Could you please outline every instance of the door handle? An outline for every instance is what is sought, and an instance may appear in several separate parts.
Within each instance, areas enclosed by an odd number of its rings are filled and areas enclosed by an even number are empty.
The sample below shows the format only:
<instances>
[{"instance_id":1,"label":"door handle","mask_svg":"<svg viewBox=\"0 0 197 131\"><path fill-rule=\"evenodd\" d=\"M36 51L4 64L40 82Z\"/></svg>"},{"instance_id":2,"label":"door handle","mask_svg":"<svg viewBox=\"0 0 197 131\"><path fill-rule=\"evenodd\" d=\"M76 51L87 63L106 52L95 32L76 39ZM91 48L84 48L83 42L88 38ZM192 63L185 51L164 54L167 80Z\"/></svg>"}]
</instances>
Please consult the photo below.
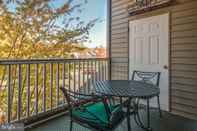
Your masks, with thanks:
<instances>
[{"instance_id":1,"label":"door handle","mask_svg":"<svg viewBox=\"0 0 197 131\"><path fill-rule=\"evenodd\" d=\"M164 69L168 69L168 66L166 65L163 66Z\"/></svg>"}]
</instances>

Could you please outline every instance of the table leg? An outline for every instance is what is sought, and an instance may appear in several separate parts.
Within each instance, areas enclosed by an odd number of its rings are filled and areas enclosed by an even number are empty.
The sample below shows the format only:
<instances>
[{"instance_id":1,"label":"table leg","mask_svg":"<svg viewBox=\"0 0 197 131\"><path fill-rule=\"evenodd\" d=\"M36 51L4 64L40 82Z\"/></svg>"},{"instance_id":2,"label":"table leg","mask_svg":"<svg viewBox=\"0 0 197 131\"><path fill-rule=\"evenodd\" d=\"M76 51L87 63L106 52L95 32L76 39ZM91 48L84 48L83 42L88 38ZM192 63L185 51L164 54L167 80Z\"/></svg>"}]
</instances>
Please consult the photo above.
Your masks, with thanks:
<instances>
[{"instance_id":1,"label":"table leg","mask_svg":"<svg viewBox=\"0 0 197 131\"><path fill-rule=\"evenodd\" d=\"M151 100L147 99L147 128L149 131L153 130L150 128L150 101Z\"/></svg>"},{"instance_id":2,"label":"table leg","mask_svg":"<svg viewBox=\"0 0 197 131\"><path fill-rule=\"evenodd\" d=\"M127 110L127 123L128 131L131 131L130 118L130 110L131 102L131 98L129 98Z\"/></svg>"},{"instance_id":3,"label":"table leg","mask_svg":"<svg viewBox=\"0 0 197 131\"><path fill-rule=\"evenodd\" d=\"M147 102L147 106L146 104L147 111L146 109L147 113L147 126L145 126L141 120L139 113L139 107L138 109L139 103L139 99L136 103L135 108L134 119L137 125L141 128L147 131L152 131L152 128L150 126L150 103L148 98Z\"/></svg>"}]
</instances>

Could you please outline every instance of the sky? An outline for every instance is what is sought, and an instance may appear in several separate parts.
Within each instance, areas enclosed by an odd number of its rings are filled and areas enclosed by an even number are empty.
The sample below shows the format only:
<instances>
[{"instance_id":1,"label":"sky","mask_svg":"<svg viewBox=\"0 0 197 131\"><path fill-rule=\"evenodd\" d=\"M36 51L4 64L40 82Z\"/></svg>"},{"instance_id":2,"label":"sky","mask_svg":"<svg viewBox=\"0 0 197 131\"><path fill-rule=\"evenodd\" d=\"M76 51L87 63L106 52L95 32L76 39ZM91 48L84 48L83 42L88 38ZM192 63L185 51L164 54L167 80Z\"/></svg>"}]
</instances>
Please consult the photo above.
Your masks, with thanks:
<instances>
[{"instance_id":1,"label":"sky","mask_svg":"<svg viewBox=\"0 0 197 131\"><path fill-rule=\"evenodd\" d=\"M80 14L77 12L72 13L72 15L80 16L81 20L87 23L88 22L91 20L99 18L98 19L102 22L97 22L93 28L90 31L89 37L90 41L85 43L82 43L86 46L90 48L92 48L100 46L106 47L107 34L107 20L106 22L107 16L107 0L87 0L85 1L87 1L87 4L83 4L82 11ZM57 7L61 6L63 2L68 1L69 0L54 0L52 4L53 4L53 6ZM74 5L86 0L84 0L73 0L72 4ZM10 8L13 9L14 9L15 5L10 5Z\"/></svg>"},{"instance_id":2,"label":"sky","mask_svg":"<svg viewBox=\"0 0 197 131\"><path fill-rule=\"evenodd\" d=\"M86 21L93 19L98 18L103 21L96 24L90 32L90 38L91 42L89 43L85 43L86 46L90 47L94 47L102 45L102 46L106 46L106 23L107 9L107 5L106 1L108 0L89 0L87 4L86 4L84 9L82 13L81 12L81 17L84 21L88 20Z\"/></svg>"},{"instance_id":3,"label":"sky","mask_svg":"<svg viewBox=\"0 0 197 131\"><path fill-rule=\"evenodd\" d=\"M89 34L90 41L83 44L91 48L97 47L102 45L102 46L106 47L106 37L107 33L106 29L107 25L106 21L107 17L107 0L86 0L88 1L86 5L85 3L82 8L83 9L81 13L79 15L78 12L75 12L71 15L76 15L80 16L81 20L85 22L87 22L94 19L98 18L101 22L97 22L94 27L90 30L90 36ZM54 1L53 5L57 6L61 6L61 3L65 0L54 0ZM85 0L73 0L73 4L75 4L79 3Z\"/></svg>"},{"instance_id":4,"label":"sky","mask_svg":"<svg viewBox=\"0 0 197 131\"><path fill-rule=\"evenodd\" d=\"M107 5L106 1L108 0L89 0L87 4L86 3L85 8L81 15L82 15L81 17L85 20L89 20L97 18L98 18L103 21L96 24L90 32L90 40L93 42L89 43L84 43L89 47L94 47L102 45L102 46L106 46L106 28L107 24L106 23L107 10Z\"/></svg>"}]
</instances>

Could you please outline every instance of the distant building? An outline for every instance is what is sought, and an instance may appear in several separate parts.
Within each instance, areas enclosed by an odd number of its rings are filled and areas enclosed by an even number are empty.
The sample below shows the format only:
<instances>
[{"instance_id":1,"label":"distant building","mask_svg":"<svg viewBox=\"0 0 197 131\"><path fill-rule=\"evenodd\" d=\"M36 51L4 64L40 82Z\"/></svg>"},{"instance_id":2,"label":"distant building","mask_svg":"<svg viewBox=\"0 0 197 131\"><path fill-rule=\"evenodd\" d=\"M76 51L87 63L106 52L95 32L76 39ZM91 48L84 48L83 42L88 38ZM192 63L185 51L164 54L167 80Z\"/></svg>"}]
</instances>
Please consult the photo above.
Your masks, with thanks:
<instances>
[{"instance_id":1,"label":"distant building","mask_svg":"<svg viewBox=\"0 0 197 131\"><path fill-rule=\"evenodd\" d=\"M82 52L74 52L72 56L75 58L79 59L82 58L106 58L107 57L106 52L106 48L102 47L97 47L95 48L89 48Z\"/></svg>"},{"instance_id":2,"label":"distant building","mask_svg":"<svg viewBox=\"0 0 197 131\"><path fill-rule=\"evenodd\" d=\"M106 52L106 48L102 47L98 47L100 48L95 48L95 51L97 58L106 58L107 57Z\"/></svg>"}]
</instances>

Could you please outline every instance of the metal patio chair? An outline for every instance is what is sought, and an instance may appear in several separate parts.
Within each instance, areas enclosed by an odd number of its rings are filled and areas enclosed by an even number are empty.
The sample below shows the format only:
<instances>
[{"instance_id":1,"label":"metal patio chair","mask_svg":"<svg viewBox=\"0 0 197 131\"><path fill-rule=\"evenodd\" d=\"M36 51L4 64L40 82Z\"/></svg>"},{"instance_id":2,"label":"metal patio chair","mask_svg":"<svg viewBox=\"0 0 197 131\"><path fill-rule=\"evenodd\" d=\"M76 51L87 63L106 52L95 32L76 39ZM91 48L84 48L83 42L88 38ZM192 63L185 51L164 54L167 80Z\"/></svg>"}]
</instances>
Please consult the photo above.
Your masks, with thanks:
<instances>
[{"instance_id":1,"label":"metal patio chair","mask_svg":"<svg viewBox=\"0 0 197 131\"><path fill-rule=\"evenodd\" d=\"M152 84L159 88L160 74L160 72L152 72L136 71L137 70L133 71L132 77L131 79L135 81L140 81L150 84ZM160 117L162 117L162 112L160 106L160 97L159 95L155 96L157 97L157 101L159 113ZM138 99L137 101L139 101Z\"/></svg>"},{"instance_id":2,"label":"metal patio chair","mask_svg":"<svg viewBox=\"0 0 197 131\"><path fill-rule=\"evenodd\" d=\"M73 126L73 122L80 124L82 126L92 130L99 131L112 131L123 121L126 116L126 114L122 109L121 105L112 105L106 97L97 96L92 94L90 95L83 94L71 91L61 87L62 88L60 88L64 95L68 104L69 113L70 117L70 131L72 131Z\"/></svg>"}]
</instances>

